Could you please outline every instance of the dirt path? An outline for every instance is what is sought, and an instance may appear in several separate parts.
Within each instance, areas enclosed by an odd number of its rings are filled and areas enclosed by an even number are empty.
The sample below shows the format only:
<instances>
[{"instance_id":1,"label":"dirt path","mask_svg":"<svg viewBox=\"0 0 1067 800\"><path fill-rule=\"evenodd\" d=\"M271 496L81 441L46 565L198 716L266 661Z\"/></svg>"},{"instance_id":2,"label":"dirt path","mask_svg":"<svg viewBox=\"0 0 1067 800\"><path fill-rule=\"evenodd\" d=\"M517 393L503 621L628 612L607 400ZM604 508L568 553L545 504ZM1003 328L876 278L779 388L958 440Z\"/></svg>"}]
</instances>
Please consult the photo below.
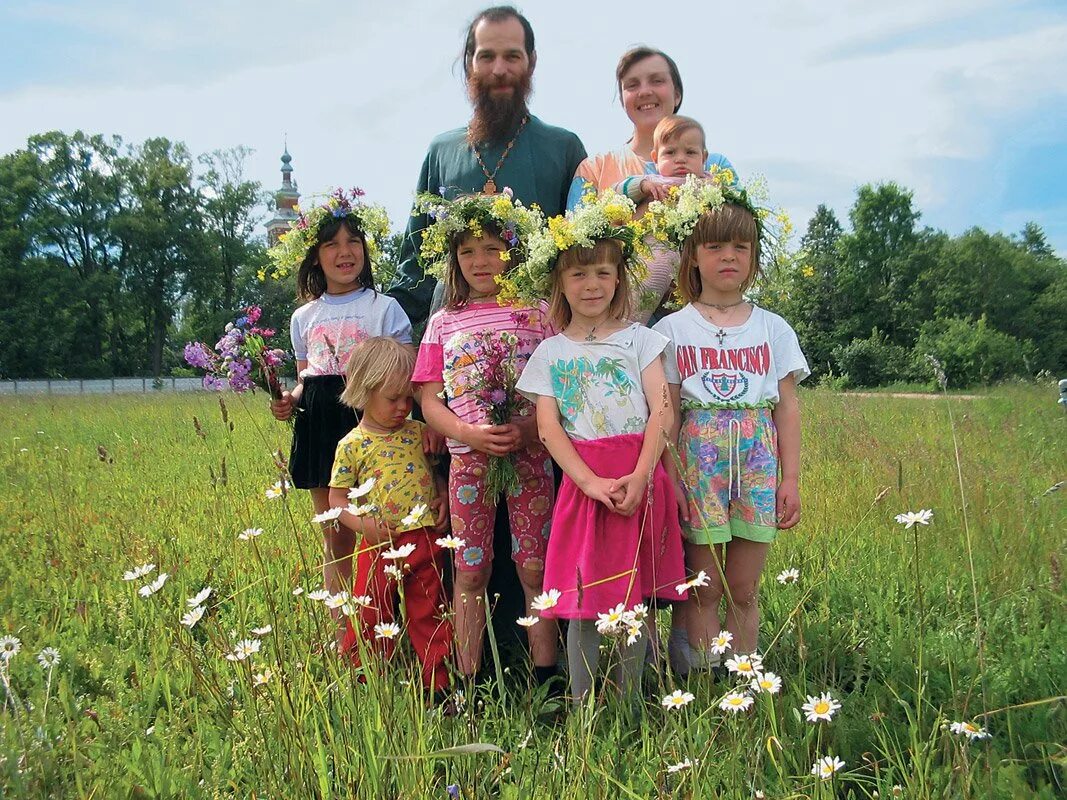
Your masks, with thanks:
<instances>
[{"instance_id":1,"label":"dirt path","mask_svg":"<svg viewBox=\"0 0 1067 800\"><path fill-rule=\"evenodd\" d=\"M950 394L946 395L931 393L921 393L899 392L890 393L868 392L841 392L844 396L869 398L888 397L893 398L934 400L946 397L950 399L965 400L976 400L982 397L978 395L972 395Z\"/></svg>"}]
</instances>

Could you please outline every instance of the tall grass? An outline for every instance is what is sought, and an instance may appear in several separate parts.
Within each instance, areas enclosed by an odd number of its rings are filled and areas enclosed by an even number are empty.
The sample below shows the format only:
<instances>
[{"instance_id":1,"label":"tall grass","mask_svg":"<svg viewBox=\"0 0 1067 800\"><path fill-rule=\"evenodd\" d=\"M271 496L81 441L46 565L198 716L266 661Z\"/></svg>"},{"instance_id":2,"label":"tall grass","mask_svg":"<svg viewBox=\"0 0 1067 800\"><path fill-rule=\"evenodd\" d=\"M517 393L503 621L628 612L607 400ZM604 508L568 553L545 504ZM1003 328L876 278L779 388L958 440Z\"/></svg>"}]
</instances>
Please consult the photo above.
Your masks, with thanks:
<instances>
[{"instance_id":1,"label":"tall grass","mask_svg":"<svg viewBox=\"0 0 1067 800\"><path fill-rule=\"evenodd\" d=\"M306 595L320 586L321 541L302 493L267 501L263 492L279 478L273 451L288 451L287 428L272 423L261 400L227 397L225 415L215 396L19 399L4 421L0 634L19 638L22 650L1 663L0 792L23 797L343 796L389 798L462 797L536 798L797 797L913 797L1062 797L1067 625L1062 580L1066 492L1044 492L1063 478L1067 422L1048 391L1016 386L972 400L910 400L804 392L803 522L773 546L761 589L763 666L784 678L780 695L757 694L753 710L734 716L717 707L728 687L702 678L677 687L670 677L648 676L646 703L629 702L607 690L560 718L512 664L500 686L465 687L463 714L448 719L423 695L408 651L386 669L369 668L359 677L331 650L335 626L326 609ZM831 722L807 723L800 709L807 696L826 691L843 704ZM190 630L179 624L188 597L213 586L204 617ZM225 659L235 643L268 624L259 652L242 662ZM989 730L991 739L970 743L943 726L969 720ZM837 755L847 766L827 782L810 775L815 760ZM933 524L905 530L893 516L932 507ZM675 687L694 692L694 701L678 709L663 709L658 698ZM137 590L163 571L171 576L156 594L142 599ZM148 561L158 570L138 581L123 582L122 573ZM44 647L57 647L61 662L46 669L34 657ZM799 583L780 586L773 577L788 566L800 569ZM263 528L262 536L239 540L246 528Z\"/></svg>"}]
</instances>

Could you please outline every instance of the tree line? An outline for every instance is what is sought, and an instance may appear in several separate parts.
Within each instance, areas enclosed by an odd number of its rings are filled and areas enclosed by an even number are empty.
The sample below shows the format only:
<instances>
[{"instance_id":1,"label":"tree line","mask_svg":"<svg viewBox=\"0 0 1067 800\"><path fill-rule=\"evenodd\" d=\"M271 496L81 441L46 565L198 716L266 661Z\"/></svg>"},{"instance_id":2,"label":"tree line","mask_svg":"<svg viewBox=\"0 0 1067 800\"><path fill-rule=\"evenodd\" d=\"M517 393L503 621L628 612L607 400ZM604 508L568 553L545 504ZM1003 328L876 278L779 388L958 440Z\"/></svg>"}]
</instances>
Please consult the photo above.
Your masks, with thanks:
<instances>
[{"instance_id":1,"label":"tree line","mask_svg":"<svg viewBox=\"0 0 1067 800\"><path fill-rule=\"evenodd\" d=\"M29 137L25 148L0 157L0 275L9 301L0 309L0 378L154 376L186 373L180 357L184 343L196 339L214 344L224 325L249 304L261 305L266 323L280 329L277 344L288 347L286 326L295 303L293 283L258 279L266 263L263 213L273 202L259 182L246 178L247 147L216 151L194 157L184 144L159 137L128 145L118 137L54 131ZM935 357L952 385L967 386L1046 371L1067 372L1067 264L1054 253L1040 227L1030 223L1017 236L972 229L956 237L918 224L920 216L909 191L891 183L860 188L849 214L849 231L826 206L819 206L800 241L800 250L771 270L758 301L786 317L796 329L817 378L839 386L875 386L893 382L930 383L934 374L929 355ZM379 279L384 284L394 268L400 233L386 243Z\"/></svg>"}]
</instances>

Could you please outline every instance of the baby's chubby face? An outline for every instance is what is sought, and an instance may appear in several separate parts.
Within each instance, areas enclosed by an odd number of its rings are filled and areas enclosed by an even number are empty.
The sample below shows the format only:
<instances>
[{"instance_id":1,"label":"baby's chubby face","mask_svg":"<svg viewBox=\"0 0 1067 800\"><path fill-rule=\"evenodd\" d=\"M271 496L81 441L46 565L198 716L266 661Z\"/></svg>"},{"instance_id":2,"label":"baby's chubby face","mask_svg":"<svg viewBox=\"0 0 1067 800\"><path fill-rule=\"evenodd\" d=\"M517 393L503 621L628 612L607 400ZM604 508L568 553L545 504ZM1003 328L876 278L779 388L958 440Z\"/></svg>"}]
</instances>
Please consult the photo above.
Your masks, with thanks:
<instances>
[{"instance_id":1,"label":"baby's chubby face","mask_svg":"<svg viewBox=\"0 0 1067 800\"><path fill-rule=\"evenodd\" d=\"M691 127L666 141L658 142L652 153L659 175L666 177L684 177L690 174L700 174L704 172L707 156L702 131Z\"/></svg>"}]
</instances>

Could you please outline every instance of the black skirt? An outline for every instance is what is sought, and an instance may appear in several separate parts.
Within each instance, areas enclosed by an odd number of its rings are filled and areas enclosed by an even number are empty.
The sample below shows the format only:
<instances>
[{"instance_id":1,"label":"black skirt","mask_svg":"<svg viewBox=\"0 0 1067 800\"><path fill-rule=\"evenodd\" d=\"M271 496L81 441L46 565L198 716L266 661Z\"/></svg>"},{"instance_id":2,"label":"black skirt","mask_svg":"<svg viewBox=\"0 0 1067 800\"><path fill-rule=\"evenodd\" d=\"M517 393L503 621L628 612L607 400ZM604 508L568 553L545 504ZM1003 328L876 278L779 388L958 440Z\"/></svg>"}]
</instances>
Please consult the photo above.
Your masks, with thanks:
<instances>
[{"instance_id":1,"label":"black skirt","mask_svg":"<svg viewBox=\"0 0 1067 800\"><path fill-rule=\"evenodd\" d=\"M329 487L337 443L358 424L359 418L354 410L342 404L339 398L344 388L344 379L341 375L306 376L303 380L303 389L295 419L289 468L294 487L302 489L323 488Z\"/></svg>"}]
</instances>

